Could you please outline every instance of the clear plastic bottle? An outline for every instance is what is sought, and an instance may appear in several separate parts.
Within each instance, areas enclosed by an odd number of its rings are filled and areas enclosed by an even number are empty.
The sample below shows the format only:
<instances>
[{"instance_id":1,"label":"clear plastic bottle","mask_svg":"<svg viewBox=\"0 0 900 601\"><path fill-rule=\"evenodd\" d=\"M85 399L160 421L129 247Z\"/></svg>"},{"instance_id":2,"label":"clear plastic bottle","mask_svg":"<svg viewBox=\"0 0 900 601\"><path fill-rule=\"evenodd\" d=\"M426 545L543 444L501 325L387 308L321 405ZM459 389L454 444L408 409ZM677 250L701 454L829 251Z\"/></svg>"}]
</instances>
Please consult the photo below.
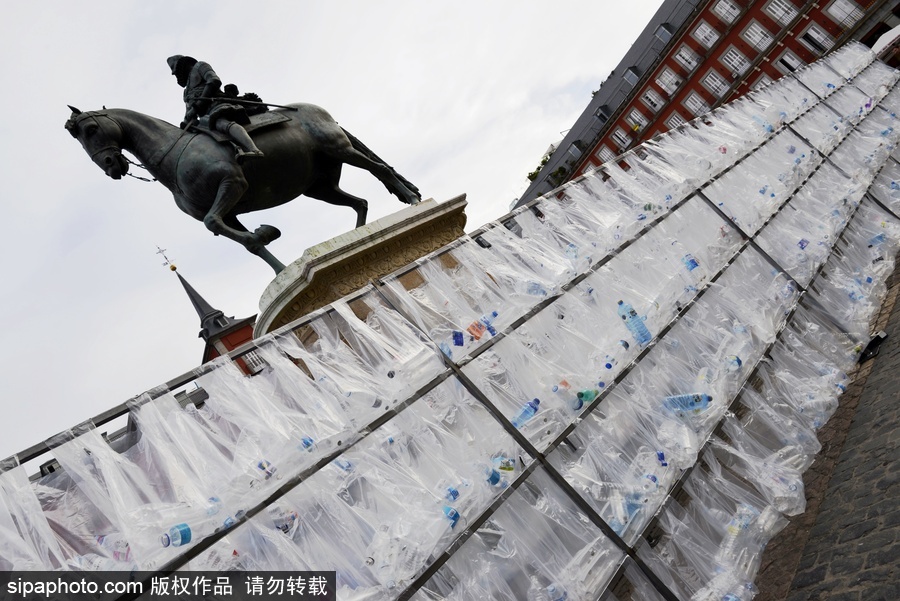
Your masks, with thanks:
<instances>
[{"instance_id":1,"label":"clear plastic bottle","mask_svg":"<svg viewBox=\"0 0 900 601\"><path fill-rule=\"evenodd\" d=\"M191 542L192 538L192 534L190 526L184 522L176 525L169 529L169 531L161 535L159 541L163 547L167 547L171 546L175 547L182 546Z\"/></svg>"},{"instance_id":2,"label":"clear plastic bottle","mask_svg":"<svg viewBox=\"0 0 900 601\"><path fill-rule=\"evenodd\" d=\"M578 399L577 395L572 393L570 385L567 380L563 379L558 384L554 384L551 388L552 392L559 397L563 404L570 407L572 410L577 411L582 407L583 403Z\"/></svg>"},{"instance_id":3,"label":"clear plastic bottle","mask_svg":"<svg viewBox=\"0 0 900 601\"><path fill-rule=\"evenodd\" d=\"M442 508L444 514L450 521L450 528L453 529L457 524L460 518L460 514L455 508L445 505Z\"/></svg>"},{"instance_id":4,"label":"clear plastic bottle","mask_svg":"<svg viewBox=\"0 0 900 601\"><path fill-rule=\"evenodd\" d=\"M479 319L485 326L488 332L492 336L496 336L497 332L493 325L494 320L498 317L498 311L493 311L483 316Z\"/></svg>"},{"instance_id":5,"label":"clear plastic bottle","mask_svg":"<svg viewBox=\"0 0 900 601\"><path fill-rule=\"evenodd\" d=\"M715 558L719 565L727 568L738 564L741 548L747 545L747 533L751 525L759 515L759 511L747 504L741 504L726 527L724 537Z\"/></svg>"},{"instance_id":6,"label":"clear plastic bottle","mask_svg":"<svg viewBox=\"0 0 900 601\"><path fill-rule=\"evenodd\" d=\"M685 292L696 292L702 279L701 274L702 270L696 271L701 266L699 262L690 252L682 257L681 261L686 271L681 274L685 282Z\"/></svg>"},{"instance_id":7,"label":"clear plastic bottle","mask_svg":"<svg viewBox=\"0 0 900 601\"><path fill-rule=\"evenodd\" d=\"M520 428L536 414L539 408L540 402L539 398L535 398L525 404L516 416L511 420L513 427Z\"/></svg>"},{"instance_id":8,"label":"clear plastic bottle","mask_svg":"<svg viewBox=\"0 0 900 601\"><path fill-rule=\"evenodd\" d=\"M76 556L69 560L69 565L73 570L82 571L122 571L135 572L138 568L137 564L131 561L125 562L91 553Z\"/></svg>"},{"instance_id":9,"label":"clear plastic bottle","mask_svg":"<svg viewBox=\"0 0 900 601\"><path fill-rule=\"evenodd\" d=\"M619 299L617 312L624 322L627 329L630 331L636 342L642 346L648 344L652 339L652 335L646 326L643 319L637 313L631 305Z\"/></svg>"}]
</instances>

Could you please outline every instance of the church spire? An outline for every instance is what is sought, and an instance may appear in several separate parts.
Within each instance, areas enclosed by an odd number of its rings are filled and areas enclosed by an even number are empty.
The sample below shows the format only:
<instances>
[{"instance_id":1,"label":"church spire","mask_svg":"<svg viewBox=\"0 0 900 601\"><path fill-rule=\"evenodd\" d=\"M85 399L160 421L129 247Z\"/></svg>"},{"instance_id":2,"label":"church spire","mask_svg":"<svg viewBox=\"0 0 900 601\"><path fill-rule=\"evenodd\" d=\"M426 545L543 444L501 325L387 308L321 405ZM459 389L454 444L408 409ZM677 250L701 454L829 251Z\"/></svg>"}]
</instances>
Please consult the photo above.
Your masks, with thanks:
<instances>
[{"instance_id":1,"label":"church spire","mask_svg":"<svg viewBox=\"0 0 900 601\"><path fill-rule=\"evenodd\" d=\"M158 252L164 259L163 265L169 267L171 271L175 272L200 319L201 325L199 336L209 343L217 338L243 320L236 320L232 317L226 317L222 311L215 308L198 293L177 270L177 266L165 255L166 249L158 248Z\"/></svg>"},{"instance_id":2,"label":"church spire","mask_svg":"<svg viewBox=\"0 0 900 601\"><path fill-rule=\"evenodd\" d=\"M237 321L232 318L226 317L222 311L211 306L187 281L180 273L173 269L178 277L182 285L197 313L200 319L201 325L200 337L207 341L216 337L223 332L231 328Z\"/></svg>"}]
</instances>

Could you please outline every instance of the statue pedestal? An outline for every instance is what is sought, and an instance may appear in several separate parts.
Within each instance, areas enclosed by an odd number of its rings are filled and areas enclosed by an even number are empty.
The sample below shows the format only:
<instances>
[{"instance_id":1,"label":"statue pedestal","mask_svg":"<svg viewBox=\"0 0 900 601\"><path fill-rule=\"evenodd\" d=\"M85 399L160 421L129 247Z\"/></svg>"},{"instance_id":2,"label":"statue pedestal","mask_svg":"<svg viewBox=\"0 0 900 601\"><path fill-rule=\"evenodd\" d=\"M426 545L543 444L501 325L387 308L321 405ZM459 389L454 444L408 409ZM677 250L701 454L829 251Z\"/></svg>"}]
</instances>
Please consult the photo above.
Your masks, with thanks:
<instances>
[{"instance_id":1,"label":"statue pedestal","mask_svg":"<svg viewBox=\"0 0 900 601\"><path fill-rule=\"evenodd\" d=\"M254 338L282 327L300 317L361 288L371 280L384 276L449 243L463 235L466 218L464 210L467 203L464 194L440 204L431 199L426 200L307 249L301 258L287 266L267 287L260 300L260 312L254 328Z\"/></svg>"}]
</instances>

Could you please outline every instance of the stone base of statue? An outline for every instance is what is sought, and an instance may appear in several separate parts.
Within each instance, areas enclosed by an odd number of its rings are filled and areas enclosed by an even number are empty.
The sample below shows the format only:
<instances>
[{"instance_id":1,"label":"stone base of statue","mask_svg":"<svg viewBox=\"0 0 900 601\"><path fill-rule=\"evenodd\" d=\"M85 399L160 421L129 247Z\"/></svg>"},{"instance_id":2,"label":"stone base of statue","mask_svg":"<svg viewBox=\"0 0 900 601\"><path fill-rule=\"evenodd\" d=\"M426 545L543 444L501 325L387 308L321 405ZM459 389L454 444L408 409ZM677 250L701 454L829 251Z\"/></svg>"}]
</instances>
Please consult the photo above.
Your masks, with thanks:
<instances>
[{"instance_id":1,"label":"stone base of statue","mask_svg":"<svg viewBox=\"0 0 900 601\"><path fill-rule=\"evenodd\" d=\"M286 267L267 287L260 300L260 311L254 330L254 338L282 327L300 317L359 289L372 280L385 276L464 235L466 199L464 194L439 204L431 198L307 249L299 259Z\"/></svg>"}]
</instances>

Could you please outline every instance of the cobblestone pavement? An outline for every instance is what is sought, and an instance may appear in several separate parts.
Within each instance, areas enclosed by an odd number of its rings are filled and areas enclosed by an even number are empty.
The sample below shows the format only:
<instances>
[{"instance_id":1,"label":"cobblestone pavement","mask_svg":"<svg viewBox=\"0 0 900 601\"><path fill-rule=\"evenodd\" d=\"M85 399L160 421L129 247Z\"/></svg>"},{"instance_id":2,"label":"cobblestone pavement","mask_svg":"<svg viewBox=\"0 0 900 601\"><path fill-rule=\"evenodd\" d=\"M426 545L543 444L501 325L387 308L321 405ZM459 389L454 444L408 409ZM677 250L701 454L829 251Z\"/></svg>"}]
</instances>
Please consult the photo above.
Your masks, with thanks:
<instances>
[{"instance_id":1,"label":"cobblestone pavement","mask_svg":"<svg viewBox=\"0 0 900 601\"><path fill-rule=\"evenodd\" d=\"M842 396L839 410L818 434L823 447L821 454L804 476L807 498L807 512L791 519L791 523L767 547L757 581L760 591L755 601L900 601L900 305L896 301L900 285L900 275L896 271L889 284L889 292L875 326L889 333L877 356L859 367L854 382Z\"/></svg>"}]
</instances>

